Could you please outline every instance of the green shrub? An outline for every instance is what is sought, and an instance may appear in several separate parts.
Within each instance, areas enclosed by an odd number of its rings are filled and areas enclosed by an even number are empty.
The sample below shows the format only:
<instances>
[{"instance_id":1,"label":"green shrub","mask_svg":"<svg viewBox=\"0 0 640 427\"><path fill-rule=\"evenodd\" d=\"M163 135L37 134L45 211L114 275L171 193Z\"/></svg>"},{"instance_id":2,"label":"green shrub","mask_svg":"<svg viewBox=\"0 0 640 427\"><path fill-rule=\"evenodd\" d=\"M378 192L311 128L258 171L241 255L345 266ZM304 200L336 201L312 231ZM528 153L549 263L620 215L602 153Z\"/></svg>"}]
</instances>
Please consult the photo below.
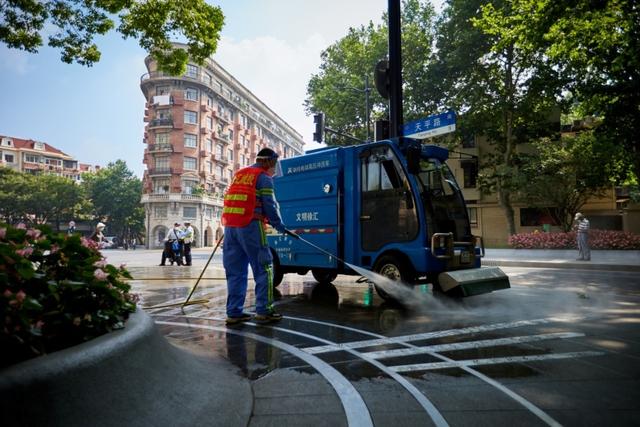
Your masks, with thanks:
<instances>
[{"instance_id":1,"label":"green shrub","mask_svg":"<svg viewBox=\"0 0 640 427\"><path fill-rule=\"evenodd\" d=\"M28 230L22 223L15 227L0 223L0 313L2 321L2 330L0 334L0 368L5 366L81 343L116 329L122 328L127 318L136 308L137 296L128 292L131 286L122 279L131 277L123 265L118 268L106 263L94 242L78 235L69 236L52 232L49 227L44 226Z\"/></svg>"}]
</instances>

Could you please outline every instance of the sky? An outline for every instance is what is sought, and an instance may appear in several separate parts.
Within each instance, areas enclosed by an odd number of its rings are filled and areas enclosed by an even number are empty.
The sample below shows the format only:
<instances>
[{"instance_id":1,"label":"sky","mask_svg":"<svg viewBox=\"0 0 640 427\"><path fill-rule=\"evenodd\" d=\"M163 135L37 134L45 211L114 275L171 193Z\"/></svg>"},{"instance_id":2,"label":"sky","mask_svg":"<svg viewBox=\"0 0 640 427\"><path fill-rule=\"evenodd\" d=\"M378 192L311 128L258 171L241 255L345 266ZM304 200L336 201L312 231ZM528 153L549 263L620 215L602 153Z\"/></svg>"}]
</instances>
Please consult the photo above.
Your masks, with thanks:
<instances>
[{"instance_id":1,"label":"sky","mask_svg":"<svg viewBox=\"0 0 640 427\"><path fill-rule=\"evenodd\" d=\"M58 50L42 47L37 55L10 49L0 43L0 90L3 100L0 104L0 134L9 136L46 142L85 163L103 166L122 158L137 176L142 177L143 169L144 97L140 89L140 77L147 72L144 62L146 53L134 39L125 40L115 31L95 39L103 56L93 67L62 63ZM319 70L321 52L347 34L349 28L374 23L379 24L387 7L387 0L219 0L208 2L220 6L226 18L217 51L213 56L217 62L303 136L306 150L319 147L312 142L313 118L305 114L303 106L308 79Z\"/></svg>"}]
</instances>

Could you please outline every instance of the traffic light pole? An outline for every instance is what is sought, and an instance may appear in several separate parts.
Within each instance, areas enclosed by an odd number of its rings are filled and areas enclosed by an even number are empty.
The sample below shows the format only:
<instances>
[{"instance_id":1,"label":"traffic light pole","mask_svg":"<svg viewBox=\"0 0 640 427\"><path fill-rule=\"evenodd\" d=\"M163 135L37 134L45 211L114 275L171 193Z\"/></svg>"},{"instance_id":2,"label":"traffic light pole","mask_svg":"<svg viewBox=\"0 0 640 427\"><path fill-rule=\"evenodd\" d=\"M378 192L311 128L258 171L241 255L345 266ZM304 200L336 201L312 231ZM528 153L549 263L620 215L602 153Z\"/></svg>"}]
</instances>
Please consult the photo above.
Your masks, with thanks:
<instances>
[{"instance_id":1,"label":"traffic light pole","mask_svg":"<svg viewBox=\"0 0 640 427\"><path fill-rule=\"evenodd\" d=\"M389 113L390 124L389 129L391 139L400 136L403 123L402 76L401 39L401 29L400 0L388 0L389 32Z\"/></svg>"}]
</instances>

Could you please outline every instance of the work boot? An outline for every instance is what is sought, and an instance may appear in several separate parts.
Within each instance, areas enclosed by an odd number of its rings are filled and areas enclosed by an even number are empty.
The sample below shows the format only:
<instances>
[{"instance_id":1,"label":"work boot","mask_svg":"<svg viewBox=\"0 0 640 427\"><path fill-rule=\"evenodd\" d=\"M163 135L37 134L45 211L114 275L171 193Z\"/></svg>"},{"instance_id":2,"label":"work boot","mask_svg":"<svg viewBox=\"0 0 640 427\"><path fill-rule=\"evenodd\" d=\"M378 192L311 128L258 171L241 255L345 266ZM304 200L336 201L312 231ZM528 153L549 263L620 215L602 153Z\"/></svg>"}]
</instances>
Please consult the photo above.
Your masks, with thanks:
<instances>
[{"instance_id":1,"label":"work boot","mask_svg":"<svg viewBox=\"0 0 640 427\"><path fill-rule=\"evenodd\" d=\"M258 314L254 317L254 321L259 324L265 324L273 322L276 322L281 320L283 316L275 311L271 311L270 313L264 314Z\"/></svg>"},{"instance_id":2,"label":"work boot","mask_svg":"<svg viewBox=\"0 0 640 427\"><path fill-rule=\"evenodd\" d=\"M245 313L240 314L242 315L236 316L228 316L224 322L228 325L239 324L237 323L245 322L251 320L252 316L251 314Z\"/></svg>"}]
</instances>

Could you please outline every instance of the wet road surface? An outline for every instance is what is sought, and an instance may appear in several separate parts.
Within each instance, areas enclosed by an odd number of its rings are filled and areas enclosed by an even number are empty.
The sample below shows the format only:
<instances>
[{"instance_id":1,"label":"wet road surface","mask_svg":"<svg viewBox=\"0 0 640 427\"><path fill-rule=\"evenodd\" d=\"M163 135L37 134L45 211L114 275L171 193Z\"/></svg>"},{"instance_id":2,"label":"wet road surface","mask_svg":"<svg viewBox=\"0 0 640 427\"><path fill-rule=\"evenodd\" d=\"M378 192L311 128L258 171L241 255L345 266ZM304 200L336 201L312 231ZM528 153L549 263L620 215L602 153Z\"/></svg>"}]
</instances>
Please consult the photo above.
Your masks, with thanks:
<instances>
[{"instance_id":1,"label":"wet road surface","mask_svg":"<svg viewBox=\"0 0 640 427\"><path fill-rule=\"evenodd\" d=\"M341 276L331 286L318 285L311 276L287 275L276 292L276 309L286 316L281 322L267 326L250 323L231 327L224 326L226 285L222 268L213 260L193 297L209 299L206 305L186 306L184 312L174 307L147 310L171 342L199 354L218 354L236 364L239 373L252 380L255 401L251 425L604 425L637 425L640 415L640 274L551 269L505 268L512 281L512 289L460 300L434 296L425 285L402 293L406 307L386 303L355 277ZM133 289L142 295L144 307L184 300L201 272L201 268L131 267ZM250 281L246 305L248 312L253 310L254 297Z\"/></svg>"}]
</instances>

